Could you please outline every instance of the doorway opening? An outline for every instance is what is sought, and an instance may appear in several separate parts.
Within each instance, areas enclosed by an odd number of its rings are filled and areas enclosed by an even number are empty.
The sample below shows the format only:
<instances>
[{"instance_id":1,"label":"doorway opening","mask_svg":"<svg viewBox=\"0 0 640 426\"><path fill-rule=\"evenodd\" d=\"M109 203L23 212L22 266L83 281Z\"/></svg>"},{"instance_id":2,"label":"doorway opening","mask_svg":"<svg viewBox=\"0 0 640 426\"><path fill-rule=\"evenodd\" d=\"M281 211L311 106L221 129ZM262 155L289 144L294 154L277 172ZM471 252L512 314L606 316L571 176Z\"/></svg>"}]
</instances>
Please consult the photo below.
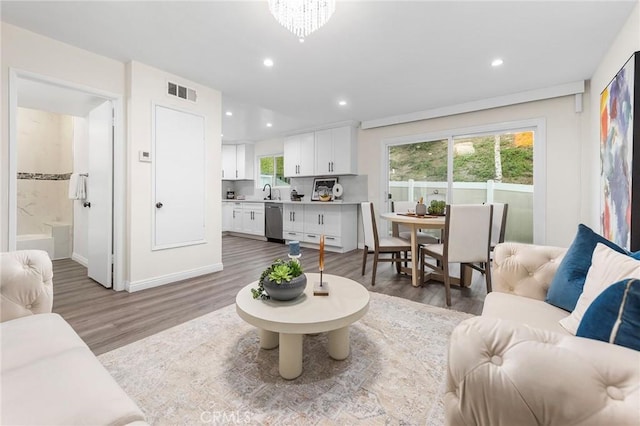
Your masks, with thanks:
<instances>
[{"instance_id":1,"label":"doorway opening","mask_svg":"<svg viewBox=\"0 0 640 426\"><path fill-rule=\"evenodd\" d=\"M113 212L122 208L123 178L114 185L114 167L122 168L121 156L114 155L116 151L122 152L121 123L121 97L54 80L22 71L10 70L9 166L9 250L40 249L47 251L52 259L70 258L87 267L89 277L104 286L124 290L122 262L122 223Z\"/></svg>"}]
</instances>

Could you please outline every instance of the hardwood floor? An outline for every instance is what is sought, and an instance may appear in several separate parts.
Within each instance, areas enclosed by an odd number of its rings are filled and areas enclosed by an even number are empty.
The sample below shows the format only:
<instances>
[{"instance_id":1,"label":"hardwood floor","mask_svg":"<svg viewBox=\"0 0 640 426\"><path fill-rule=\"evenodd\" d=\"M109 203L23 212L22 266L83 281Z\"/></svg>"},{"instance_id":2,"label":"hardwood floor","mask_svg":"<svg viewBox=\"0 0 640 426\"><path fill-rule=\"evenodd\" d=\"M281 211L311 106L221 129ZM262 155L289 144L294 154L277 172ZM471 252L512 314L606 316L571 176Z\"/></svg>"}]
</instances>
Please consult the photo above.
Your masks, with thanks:
<instances>
[{"instance_id":1,"label":"hardwood floor","mask_svg":"<svg viewBox=\"0 0 640 426\"><path fill-rule=\"evenodd\" d=\"M222 246L224 270L219 272L134 293L118 292L104 288L87 277L86 268L69 259L54 261L54 301L53 310L65 318L96 355L106 352L190 320L233 303L238 290L247 284L258 279L261 271L276 258L287 258L288 247L282 244L259 241L232 236L224 236ZM345 254L325 253L325 273L344 276L361 283L371 291L392 295L435 306L445 307L444 289L440 283L429 284L421 288L412 288L410 277L396 274L394 267L387 263L379 265L375 288L371 286L372 257L368 256L367 275L361 276L362 249ZM452 290L452 309L475 314L481 312L486 289L483 277L476 274L470 288ZM318 250L303 248L301 261L306 272L317 272Z\"/></svg>"}]
</instances>

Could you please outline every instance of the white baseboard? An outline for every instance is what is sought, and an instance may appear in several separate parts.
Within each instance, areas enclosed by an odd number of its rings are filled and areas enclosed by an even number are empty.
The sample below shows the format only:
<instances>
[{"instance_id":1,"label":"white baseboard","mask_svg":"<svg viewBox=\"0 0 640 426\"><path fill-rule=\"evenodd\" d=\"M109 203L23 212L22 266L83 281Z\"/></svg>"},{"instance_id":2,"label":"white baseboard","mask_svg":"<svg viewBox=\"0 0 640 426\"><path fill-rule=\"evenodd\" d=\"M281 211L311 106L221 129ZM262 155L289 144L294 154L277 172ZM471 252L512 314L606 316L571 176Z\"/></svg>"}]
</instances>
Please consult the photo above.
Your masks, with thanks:
<instances>
[{"instance_id":1,"label":"white baseboard","mask_svg":"<svg viewBox=\"0 0 640 426\"><path fill-rule=\"evenodd\" d=\"M134 292L146 289L168 284L179 281L223 270L223 266L222 263L217 263L194 269L179 272L157 277L131 282L125 282L125 290L129 292Z\"/></svg>"},{"instance_id":2,"label":"white baseboard","mask_svg":"<svg viewBox=\"0 0 640 426\"><path fill-rule=\"evenodd\" d=\"M88 259L74 252L73 251L71 258L73 260L85 267L88 267Z\"/></svg>"}]
</instances>

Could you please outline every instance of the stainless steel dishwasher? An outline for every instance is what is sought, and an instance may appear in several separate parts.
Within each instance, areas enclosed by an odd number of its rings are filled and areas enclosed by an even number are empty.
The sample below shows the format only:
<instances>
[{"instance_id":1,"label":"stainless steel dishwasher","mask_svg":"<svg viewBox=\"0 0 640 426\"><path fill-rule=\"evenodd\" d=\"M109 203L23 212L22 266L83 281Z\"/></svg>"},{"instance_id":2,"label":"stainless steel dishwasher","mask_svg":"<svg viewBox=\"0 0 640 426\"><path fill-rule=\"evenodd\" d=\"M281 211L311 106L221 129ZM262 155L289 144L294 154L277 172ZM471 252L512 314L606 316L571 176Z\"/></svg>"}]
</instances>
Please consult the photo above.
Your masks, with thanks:
<instances>
[{"instance_id":1,"label":"stainless steel dishwasher","mask_svg":"<svg viewBox=\"0 0 640 426\"><path fill-rule=\"evenodd\" d=\"M265 203L265 235L268 240L273 241L283 242L283 207L281 203Z\"/></svg>"}]
</instances>

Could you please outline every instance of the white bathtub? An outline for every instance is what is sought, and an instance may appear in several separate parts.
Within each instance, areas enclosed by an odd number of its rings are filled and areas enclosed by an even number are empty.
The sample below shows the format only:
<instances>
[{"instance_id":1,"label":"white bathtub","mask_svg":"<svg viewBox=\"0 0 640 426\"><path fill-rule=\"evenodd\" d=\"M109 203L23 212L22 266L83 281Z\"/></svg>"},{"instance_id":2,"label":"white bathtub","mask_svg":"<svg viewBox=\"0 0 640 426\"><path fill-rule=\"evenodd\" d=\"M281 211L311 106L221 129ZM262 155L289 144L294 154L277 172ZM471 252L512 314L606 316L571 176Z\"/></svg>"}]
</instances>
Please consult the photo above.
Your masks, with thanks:
<instances>
[{"instance_id":1,"label":"white bathtub","mask_svg":"<svg viewBox=\"0 0 640 426\"><path fill-rule=\"evenodd\" d=\"M17 235L16 244L16 250L29 250L33 249L42 250L46 251L49 255L50 258L54 259L54 239L50 235L42 234L25 234L21 235Z\"/></svg>"}]
</instances>

